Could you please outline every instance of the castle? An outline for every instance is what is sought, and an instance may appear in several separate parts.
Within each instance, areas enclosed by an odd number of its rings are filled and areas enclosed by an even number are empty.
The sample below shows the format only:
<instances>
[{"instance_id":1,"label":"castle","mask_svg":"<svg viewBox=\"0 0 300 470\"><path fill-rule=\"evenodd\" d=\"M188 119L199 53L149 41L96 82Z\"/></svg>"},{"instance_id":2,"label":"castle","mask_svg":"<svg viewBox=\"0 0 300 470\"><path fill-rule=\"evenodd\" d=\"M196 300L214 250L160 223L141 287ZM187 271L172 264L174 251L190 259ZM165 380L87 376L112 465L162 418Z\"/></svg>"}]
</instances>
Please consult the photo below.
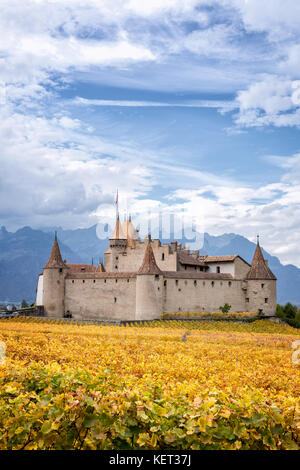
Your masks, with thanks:
<instances>
[{"instance_id":1,"label":"castle","mask_svg":"<svg viewBox=\"0 0 300 470\"><path fill-rule=\"evenodd\" d=\"M75 319L119 320L146 320L159 319L163 313L190 312L216 312L226 303L231 304L231 312L256 312L261 309L265 315L274 315L276 307L276 278L269 268L267 262L264 258L258 241L251 266L238 255L226 256L212 256L200 255L198 251L191 251L177 242L162 245L158 239L152 241L150 234L142 241L130 218L122 224L117 214L114 232L110 239L110 245L104 256L104 263L100 263L97 267L92 264L68 264L62 259L57 238L55 237L50 257L38 279L36 306L43 306L46 316L60 318L68 315Z\"/></svg>"}]
</instances>

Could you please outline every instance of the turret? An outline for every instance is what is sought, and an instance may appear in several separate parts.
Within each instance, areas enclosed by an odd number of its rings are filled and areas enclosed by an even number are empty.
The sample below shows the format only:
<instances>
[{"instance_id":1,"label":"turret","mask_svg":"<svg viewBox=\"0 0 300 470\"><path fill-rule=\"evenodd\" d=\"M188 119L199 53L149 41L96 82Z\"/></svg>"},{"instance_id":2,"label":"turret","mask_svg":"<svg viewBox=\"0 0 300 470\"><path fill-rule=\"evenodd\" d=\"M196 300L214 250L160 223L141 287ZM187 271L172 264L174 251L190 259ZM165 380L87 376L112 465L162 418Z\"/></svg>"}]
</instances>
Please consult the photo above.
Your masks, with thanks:
<instances>
[{"instance_id":1,"label":"turret","mask_svg":"<svg viewBox=\"0 0 300 470\"><path fill-rule=\"evenodd\" d=\"M125 234L123 232L120 221L119 214L117 214L115 228L113 233L110 239L110 245L109 249L105 253L105 270L109 272L119 272L119 260L122 255L125 251L127 246L127 242Z\"/></svg>"},{"instance_id":2,"label":"turret","mask_svg":"<svg viewBox=\"0 0 300 470\"><path fill-rule=\"evenodd\" d=\"M140 240L139 237L138 231L134 226L131 220L131 215L129 215L129 219L124 221L122 225L122 231L127 241L127 246L134 248L135 246L136 241Z\"/></svg>"},{"instance_id":3,"label":"turret","mask_svg":"<svg viewBox=\"0 0 300 470\"><path fill-rule=\"evenodd\" d=\"M257 237L257 245L249 272L247 276L246 305L246 311L257 311L262 310L265 315L274 315L276 310L277 301L276 296L276 283L277 279L268 266L268 264L263 256L259 241L259 237Z\"/></svg>"},{"instance_id":4,"label":"turret","mask_svg":"<svg viewBox=\"0 0 300 470\"><path fill-rule=\"evenodd\" d=\"M148 237L148 242L142 264L137 274L136 281L136 320L146 320L159 319L161 314L163 313L163 273L157 266L155 258L151 245L151 236Z\"/></svg>"},{"instance_id":5,"label":"turret","mask_svg":"<svg viewBox=\"0 0 300 470\"><path fill-rule=\"evenodd\" d=\"M49 260L44 266L43 277L43 302L45 315L51 317L58 317L62 318L64 315L65 280L68 270L66 263L62 259L56 233L55 234L55 239L52 248Z\"/></svg>"}]
</instances>

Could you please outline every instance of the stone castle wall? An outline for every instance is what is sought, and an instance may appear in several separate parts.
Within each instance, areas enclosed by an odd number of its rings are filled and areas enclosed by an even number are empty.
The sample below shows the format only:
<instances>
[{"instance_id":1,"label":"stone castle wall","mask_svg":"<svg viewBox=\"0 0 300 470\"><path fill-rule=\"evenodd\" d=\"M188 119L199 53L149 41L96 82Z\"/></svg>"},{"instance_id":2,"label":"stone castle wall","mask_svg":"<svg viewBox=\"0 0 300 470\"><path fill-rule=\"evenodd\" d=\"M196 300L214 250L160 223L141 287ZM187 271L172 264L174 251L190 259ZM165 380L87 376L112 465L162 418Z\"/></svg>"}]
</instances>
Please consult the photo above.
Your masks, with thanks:
<instances>
[{"instance_id":1,"label":"stone castle wall","mask_svg":"<svg viewBox=\"0 0 300 470\"><path fill-rule=\"evenodd\" d=\"M106 277L98 275L89 276L79 275L66 277L65 303L65 312L69 311L74 319L93 319L116 320L134 320L136 308L136 276L130 276Z\"/></svg>"},{"instance_id":2,"label":"stone castle wall","mask_svg":"<svg viewBox=\"0 0 300 470\"><path fill-rule=\"evenodd\" d=\"M105 255L105 267L108 272L137 272L141 265L144 257L146 247L146 243L136 242L135 248L128 247L124 250L119 248L111 247L110 252ZM153 250L157 265L163 271L177 271L177 252L171 253L168 245L160 245L155 241L151 243Z\"/></svg>"},{"instance_id":3,"label":"stone castle wall","mask_svg":"<svg viewBox=\"0 0 300 470\"><path fill-rule=\"evenodd\" d=\"M176 279L165 279L165 298L164 313L185 312L194 312L198 313L203 312L217 312L221 306L227 303L231 305L231 311L236 312L244 312L246 307L245 294L242 288L242 281L238 280L225 280L197 279L182 279L179 277Z\"/></svg>"}]
</instances>

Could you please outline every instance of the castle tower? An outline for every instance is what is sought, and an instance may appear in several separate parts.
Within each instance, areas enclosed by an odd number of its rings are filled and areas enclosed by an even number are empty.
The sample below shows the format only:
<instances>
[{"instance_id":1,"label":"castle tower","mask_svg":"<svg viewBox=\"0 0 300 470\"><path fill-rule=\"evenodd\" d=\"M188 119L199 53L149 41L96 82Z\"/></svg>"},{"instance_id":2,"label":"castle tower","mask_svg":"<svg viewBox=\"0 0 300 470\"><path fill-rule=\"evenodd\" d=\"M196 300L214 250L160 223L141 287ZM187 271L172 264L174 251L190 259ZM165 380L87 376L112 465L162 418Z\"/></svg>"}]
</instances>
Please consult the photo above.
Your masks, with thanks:
<instances>
[{"instance_id":1,"label":"castle tower","mask_svg":"<svg viewBox=\"0 0 300 470\"><path fill-rule=\"evenodd\" d=\"M151 245L151 237L148 235L148 244L146 248L144 258L141 266L137 274L136 281L136 320L146 320L159 319L161 314L163 313L163 273L157 266L155 258Z\"/></svg>"},{"instance_id":2,"label":"castle tower","mask_svg":"<svg viewBox=\"0 0 300 470\"><path fill-rule=\"evenodd\" d=\"M43 302L45 315L51 317L63 317L64 313L65 282L65 278L68 271L68 268L62 259L56 233L55 234L55 239L52 248L49 260L44 266L43 277Z\"/></svg>"},{"instance_id":3,"label":"castle tower","mask_svg":"<svg viewBox=\"0 0 300 470\"><path fill-rule=\"evenodd\" d=\"M127 241L126 236L123 232L120 221L119 215L117 212L115 228L113 233L110 239L110 245L109 249L105 253L105 270L109 272L119 272L119 259L125 251L127 246Z\"/></svg>"},{"instance_id":4,"label":"castle tower","mask_svg":"<svg viewBox=\"0 0 300 470\"><path fill-rule=\"evenodd\" d=\"M246 311L257 311L262 310L264 314L271 316L275 314L277 302L276 293L276 283L277 279L268 266L268 262L264 259L258 236L257 245L250 269L247 276L246 307Z\"/></svg>"},{"instance_id":5,"label":"castle tower","mask_svg":"<svg viewBox=\"0 0 300 470\"><path fill-rule=\"evenodd\" d=\"M131 215L129 215L129 219L124 221L122 225L122 231L125 236L127 240L127 246L134 248L135 246L135 242L140 239L139 238L138 232L134 226L131 220Z\"/></svg>"}]
</instances>

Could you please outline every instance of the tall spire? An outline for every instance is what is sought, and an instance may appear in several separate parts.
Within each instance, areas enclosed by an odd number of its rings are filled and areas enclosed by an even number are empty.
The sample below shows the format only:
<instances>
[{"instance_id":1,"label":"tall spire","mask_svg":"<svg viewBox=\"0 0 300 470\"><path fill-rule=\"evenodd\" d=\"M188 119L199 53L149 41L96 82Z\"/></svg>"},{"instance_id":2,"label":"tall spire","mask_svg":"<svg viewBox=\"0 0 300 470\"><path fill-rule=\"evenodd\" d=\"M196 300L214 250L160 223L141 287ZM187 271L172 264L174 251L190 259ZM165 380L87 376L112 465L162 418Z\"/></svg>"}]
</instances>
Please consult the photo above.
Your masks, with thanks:
<instances>
[{"instance_id":1,"label":"tall spire","mask_svg":"<svg viewBox=\"0 0 300 470\"><path fill-rule=\"evenodd\" d=\"M65 267L65 264L61 256L59 245L57 239L57 232L55 232L55 237L51 252L50 257L47 263L45 264L44 269L46 268L50 268Z\"/></svg>"},{"instance_id":2,"label":"tall spire","mask_svg":"<svg viewBox=\"0 0 300 470\"><path fill-rule=\"evenodd\" d=\"M148 243L145 252L144 258L141 266L138 272L138 274L162 274L162 272L157 265L151 244L151 236L148 236Z\"/></svg>"},{"instance_id":3,"label":"tall spire","mask_svg":"<svg viewBox=\"0 0 300 470\"><path fill-rule=\"evenodd\" d=\"M115 228L113 233L111 237L110 236L110 240L126 240L126 236L123 232L120 222L119 213L117 216Z\"/></svg>"},{"instance_id":4,"label":"tall spire","mask_svg":"<svg viewBox=\"0 0 300 470\"><path fill-rule=\"evenodd\" d=\"M257 244L254 256L252 262L250 270L247 276L247 279L252 280L266 280L268 279L272 280L276 280L276 278L265 262L262 251L260 245L259 238L259 234L257 237Z\"/></svg>"}]
</instances>

